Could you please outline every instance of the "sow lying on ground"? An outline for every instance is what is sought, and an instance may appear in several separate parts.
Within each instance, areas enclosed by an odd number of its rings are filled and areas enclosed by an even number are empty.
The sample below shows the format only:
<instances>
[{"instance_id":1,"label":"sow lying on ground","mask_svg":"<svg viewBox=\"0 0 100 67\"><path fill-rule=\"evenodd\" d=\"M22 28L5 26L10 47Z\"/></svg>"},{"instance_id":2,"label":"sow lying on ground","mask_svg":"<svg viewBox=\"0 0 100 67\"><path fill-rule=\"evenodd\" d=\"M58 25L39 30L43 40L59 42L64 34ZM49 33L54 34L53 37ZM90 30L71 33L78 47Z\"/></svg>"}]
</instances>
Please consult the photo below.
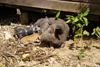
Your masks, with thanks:
<instances>
[{"instance_id":1,"label":"sow lying on ground","mask_svg":"<svg viewBox=\"0 0 100 67\"><path fill-rule=\"evenodd\" d=\"M49 22L51 22L50 26L40 35L38 39L41 41L50 43L50 46L57 47L63 47L65 43L65 42L67 39L69 32L70 28L69 27L65 22L64 20L60 19L55 20L55 18L48 18L50 19Z\"/></svg>"}]
</instances>

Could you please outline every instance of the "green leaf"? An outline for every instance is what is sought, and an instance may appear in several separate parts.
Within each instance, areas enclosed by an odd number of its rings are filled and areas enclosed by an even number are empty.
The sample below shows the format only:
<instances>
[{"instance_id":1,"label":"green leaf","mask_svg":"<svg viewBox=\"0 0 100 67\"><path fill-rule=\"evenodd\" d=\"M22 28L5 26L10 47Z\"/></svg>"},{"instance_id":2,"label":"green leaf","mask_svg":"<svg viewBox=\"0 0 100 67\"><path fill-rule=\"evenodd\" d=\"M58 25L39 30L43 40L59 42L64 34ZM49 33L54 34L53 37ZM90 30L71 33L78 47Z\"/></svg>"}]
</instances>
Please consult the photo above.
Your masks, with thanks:
<instances>
[{"instance_id":1,"label":"green leaf","mask_svg":"<svg viewBox=\"0 0 100 67\"><path fill-rule=\"evenodd\" d=\"M48 11L46 10L41 10L45 13Z\"/></svg>"},{"instance_id":2,"label":"green leaf","mask_svg":"<svg viewBox=\"0 0 100 67\"><path fill-rule=\"evenodd\" d=\"M96 32L95 31L95 29L94 27L92 34L93 36Z\"/></svg>"},{"instance_id":3,"label":"green leaf","mask_svg":"<svg viewBox=\"0 0 100 67\"><path fill-rule=\"evenodd\" d=\"M72 19L74 20L71 22L78 22L79 19L76 17Z\"/></svg>"},{"instance_id":4,"label":"green leaf","mask_svg":"<svg viewBox=\"0 0 100 67\"><path fill-rule=\"evenodd\" d=\"M95 33L96 36L100 38L100 34L99 36L98 33Z\"/></svg>"},{"instance_id":5,"label":"green leaf","mask_svg":"<svg viewBox=\"0 0 100 67\"><path fill-rule=\"evenodd\" d=\"M86 8L88 9L84 9L78 14L77 18L78 16L78 18L83 17L88 15L90 11L90 8Z\"/></svg>"},{"instance_id":6,"label":"green leaf","mask_svg":"<svg viewBox=\"0 0 100 67\"><path fill-rule=\"evenodd\" d=\"M79 50L79 59L81 59L83 54L85 55L86 54L84 52L89 49L87 48L83 50Z\"/></svg>"},{"instance_id":7,"label":"green leaf","mask_svg":"<svg viewBox=\"0 0 100 67\"><path fill-rule=\"evenodd\" d=\"M100 28L98 26L95 30L95 35L100 38Z\"/></svg>"},{"instance_id":8,"label":"green leaf","mask_svg":"<svg viewBox=\"0 0 100 67\"><path fill-rule=\"evenodd\" d=\"M72 28L72 30L75 30L76 26L74 25Z\"/></svg>"},{"instance_id":9,"label":"green leaf","mask_svg":"<svg viewBox=\"0 0 100 67\"><path fill-rule=\"evenodd\" d=\"M74 35L74 41L76 41L76 37Z\"/></svg>"},{"instance_id":10,"label":"green leaf","mask_svg":"<svg viewBox=\"0 0 100 67\"><path fill-rule=\"evenodd\" d=\"M72 20L68 20L64 23L70 23L71 21Z\"/></svg>"},{"instance_id":11,"label":"green leaf","mask_svg":"<svg viewBox=\"0 0 100 67\"><path fill-rule=\"evenodd\" d=\"M84 22L82 18L81 16L79 19L83 24Z\"/></svg>"},{"instance_id":12,"label":"green leaf","mask_svg":"<svg viewBox=\"0 0 100 67\"><path fill-rule=\"evenodd\" d=\"M85 35L89 36L89 32L85 30L83 31L83 35Z\"/></svg>"},{"instance_id":13,"label":"green leaf","mask_svg":"<svg viewBox=\"0 0 100 67\"><path fill-rule=\"evenodd\" d=\"M58 18L60 15L60 11L56 14L56 18Z\"/></svg>"},{"instance_id":14,"label":"green leaf","mask_svg":"<svg viewBox=\"0 0 100 67\"><path fill-rule=\"evenodd\" d=\"M82 50L79 50L80 53L82 53Z\"/></svg>"},{"instance_id":15,"label":"green leaf","mask_svg":"<svg viewBox=\"0 0 100 67\"><path fill-rule=\"evenodd\" d=\"M96 33L94 32L93 31L91 35L94 35Z\"/></svg>"},{"instance_id":16,"label":"green leaf","mask_svg":"<svg viewBox=\"0 0 100 67\"><path fill-rule=\"evenodd\" d=\"M84 52L89 49L87 48L84 50Z\"/></svg>"},{"instance_id":17,"label":"green leaf","mask_svg":"<svg viewBox=\"0 0 100 67\"><path fill-rule=\"evenodd\" d=\"M88 26L88 22L89 23L87 18L85 17L83 17L83 19L85 23L86 26Z\"/></svg>"},{"instance_id":18,"label":"green leaf","mask_svg":"<svg viewBox=\"0 0 100 67\"><path fill-rule=\"evenodd\" d=\"M81 10L79 14L83 14L85 11L85 9L82 10L82 12Z\"/></svg>"},{"instance_id":19,"label":"green leaf","mask_svg":"<svg viewBox=\"0 0 100 67\"><path fill-rule=\"evenodd\" d=\"M83 58L82 57L82 54L79 54L79 59Z\"/></svg>"},{"instance_id":20,"label":"green leaf","mask_svg":"<svg viewBox=\"0 0 100 67\"><path fill-rule=\"evenodd\" d=\"M79 23L77 24L76 25L76 26L81 27L81 24Z\"/></svg>"},{"instance_id":21,"label":"green leaf","mask_svg":"<svg viewBox=\"0 0 100 67\"><path fill-rule=\"evenodd\" d=\"M83 15L86 16L89 14L90 10L90 8L88 8L84 11Z\"/></svg>"},{"instance_id":22,"label":"green leaf","mask_svg":"<svg viewBox=\"0 0 100 67\"><path fill-rule=\"evenodd\" d=\"M71 17L71 15L66 15L66 17Z\"/></svg>"},{"instance_id":23,"label":"green leaf","mask_svg":"<svg viewBox=\"0 0 100 67\"><path fill-rule=\"evenodd\" d=\"M74 36L81 36L83 34L80 33L78 33Z\"/></svg>"},{"instance_id":24,"label":"green leaf","mask_svg":"<svg viewBox=\"0 0 100 67\"><path fill-rule=\"evenodd\" d=\"M84 16L82 13L79 13L77 17L80 18Z\"/></svg>"},{"instance_id":25,"label":"green leaf","mask_svg":"<svg viewBox=\"0 0 100 67\"><path fill-rule=\"evenodd\" d=\"M75 17L71 15L66 15L67 19L71 19Z\"/></svg>"}]
</instances>

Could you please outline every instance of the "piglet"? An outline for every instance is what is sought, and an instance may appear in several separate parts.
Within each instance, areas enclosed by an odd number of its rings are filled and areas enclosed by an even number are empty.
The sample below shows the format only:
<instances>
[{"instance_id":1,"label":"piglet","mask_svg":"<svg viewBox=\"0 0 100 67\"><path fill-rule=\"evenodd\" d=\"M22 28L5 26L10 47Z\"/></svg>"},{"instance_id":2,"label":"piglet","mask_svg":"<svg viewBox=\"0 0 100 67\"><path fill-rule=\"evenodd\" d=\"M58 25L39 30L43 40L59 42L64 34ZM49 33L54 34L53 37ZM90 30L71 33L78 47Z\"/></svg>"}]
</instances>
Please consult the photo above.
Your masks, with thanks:
<instances>
[{"instance_id":1,"label":"piglet","mask_svg":"<svg viewBox=\"0 0 100 67\"><path fill-rule=\"evenodd\" d=\"M34 26L38 26L40 28L41 34L45 31L46 31L46 29L53 23L49 20L54 20L54 18L47 18L47 16L44 18L38 19L34 25Z\"/></svg>"},{"instance_id":2,"label":"piglet","mask_svg":"<svg viewBox=\"0 0 100 67\"><path fill-rule=\"evenodd\" d=\"M22 38L21 39L21 43L26 46L33 43L38 43L38 40L37 39L39 35L39 31L38 33L35 33L31 35L26 36Z\"/></svg>"},{"instance_id":3,"label":"piglet","mask_svg":"<svg viewBox=\"0 0 100 67\"><path fill-rule=\"evenodd\" d=\"M21 44L20 41L21 38L25 36L30 35L39 31L41 29L37 26L30 25L30 27L24 27L18 26L14 28L15 32L15 36L18 40L18 43ZM21 46L23 46L22 44Z\"/></svg>"},{"instance_id":4,"label":"piglet","mask_svg":"<svg viewBox=\"0 0 100 67\"><path fill-rule=\"evenodd\" d=\"M38 38L40 41L47 42L51 45L49 46L58 47L64 47L65 43L65 41L66 41L69 34L69 30L70 30L69 26L65 23L65 21L61 19L56 19L58 20L53 20L52 24L53 22L53 24L48 27L50 28L46 28L48 29L38 37L40 38Z\"/></svg>"}]
</instances>

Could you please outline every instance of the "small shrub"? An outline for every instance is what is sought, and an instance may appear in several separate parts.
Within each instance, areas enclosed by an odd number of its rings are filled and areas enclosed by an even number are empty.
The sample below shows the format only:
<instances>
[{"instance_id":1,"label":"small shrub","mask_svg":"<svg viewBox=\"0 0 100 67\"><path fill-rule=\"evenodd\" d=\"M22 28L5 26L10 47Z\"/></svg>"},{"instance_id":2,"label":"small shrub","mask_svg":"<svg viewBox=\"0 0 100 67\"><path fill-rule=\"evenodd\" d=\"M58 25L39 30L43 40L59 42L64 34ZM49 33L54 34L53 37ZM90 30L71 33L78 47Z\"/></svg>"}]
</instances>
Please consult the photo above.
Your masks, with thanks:
<instances>
[{"instance_id":1,"label":"small shrub","mask_svg":"<svg viewBox=\"0 0 100 67\"><path fill-rule=\"evenodd\" d=\"M67 20L66 23L70 24L72 28L72 30L73 30L75 34L74 37L74 41L75 41L77 37L81 36L81 38L84 34L85 35L89 36L89 31L88 33L85 29L83 32L83 27L86 26L88 26L89 23L87 18L86 17L89 13L90 12L90 8L88 8L81 11L81 12L77 14L77 16L70 15L66 15L67 19L66 17Z\"/></svg>"},{"instance_id":2,"label":"small shrub","mask_svg":"<svg viewBox=\"0 0 100 67\"><path fill-rule=\"evenodd\" d=\"M87 48L83 50L79 50L79 57L78 55L79 59L81 59L83 54L86 54L84 52L89 49Z\"/></svg>"}]
</instances>

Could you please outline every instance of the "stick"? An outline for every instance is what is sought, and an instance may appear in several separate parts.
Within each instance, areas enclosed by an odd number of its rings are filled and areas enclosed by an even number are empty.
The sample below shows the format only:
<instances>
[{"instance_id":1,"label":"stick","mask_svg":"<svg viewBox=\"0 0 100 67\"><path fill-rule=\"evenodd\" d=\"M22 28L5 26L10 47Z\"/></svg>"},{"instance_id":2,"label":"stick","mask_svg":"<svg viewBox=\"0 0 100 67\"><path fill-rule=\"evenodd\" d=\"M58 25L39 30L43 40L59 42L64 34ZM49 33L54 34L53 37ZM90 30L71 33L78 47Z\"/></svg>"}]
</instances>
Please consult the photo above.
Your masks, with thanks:
<instances>
[{"instance_id":1,"label":"stick","mask_svg":"<svg viewBox=\"0 0 100 67\"><path fill-rule=\"evenodd\" d=\"M53 56L57 54L57 52L58 54L60 50L59 50L55 52L49 55L48 55L41 57L36 58L33 60L42 60Z\"/></svg>"}]
</instances>

